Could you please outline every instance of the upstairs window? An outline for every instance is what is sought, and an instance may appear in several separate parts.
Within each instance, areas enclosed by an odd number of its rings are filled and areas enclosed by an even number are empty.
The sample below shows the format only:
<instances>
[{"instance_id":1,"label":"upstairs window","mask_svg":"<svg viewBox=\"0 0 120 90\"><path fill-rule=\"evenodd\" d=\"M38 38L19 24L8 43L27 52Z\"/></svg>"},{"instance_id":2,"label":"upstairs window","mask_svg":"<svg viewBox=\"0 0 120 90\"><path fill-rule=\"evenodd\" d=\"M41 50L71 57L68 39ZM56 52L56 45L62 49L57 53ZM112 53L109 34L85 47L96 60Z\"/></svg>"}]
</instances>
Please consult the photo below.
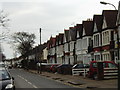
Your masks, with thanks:
<instances>
[{"instance_id":1,"label":"upstairs window","mask_svg":"<svg viewBox=\"0 0 120 90\"><path fill-rule=\"evenodd\" d=\"M104 31L106 32L102 32L102 45L105 45L110 44L110 40L111 34L110 36L110 31Z\"/></svg>"},{"instance_id":2,"label":"upstairs window","mask_svg":"<svg viewBox=\"0 0 120 90\"><path fill-rule=\"evenodd\" d=\"M100 34L97 34L93 36L93 43L94 47L96 47L100 46Z\"/></svg>"}]
</instances>

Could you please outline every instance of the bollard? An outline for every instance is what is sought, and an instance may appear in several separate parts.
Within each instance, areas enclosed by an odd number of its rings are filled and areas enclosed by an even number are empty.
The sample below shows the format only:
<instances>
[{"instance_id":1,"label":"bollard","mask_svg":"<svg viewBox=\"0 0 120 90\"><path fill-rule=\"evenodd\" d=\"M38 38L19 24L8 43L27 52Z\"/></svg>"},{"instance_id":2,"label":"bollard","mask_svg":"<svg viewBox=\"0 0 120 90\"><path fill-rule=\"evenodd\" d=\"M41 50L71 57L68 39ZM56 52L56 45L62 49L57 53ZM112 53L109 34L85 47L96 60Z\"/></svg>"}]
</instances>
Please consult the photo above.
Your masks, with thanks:
<instances>
[{"instance_id":1,"label":"bollard","mask_svg":"<svg viewBox=\"0 0 120 90\"><path fill-rule=\"evenodd\" d=\"M97 76L98 80L103 80L104 78L104 73L103 62L97 62Z\"/></svg>"},{"instance_id":2,"label":"bollard","mask_svg":"<svg viewBox=\"0 0 120 90\"><path fill-rule=\"evenodd\" d=\"M84 79L86 76L86 69L84 69Z\"/></svg>"}]
</instances>

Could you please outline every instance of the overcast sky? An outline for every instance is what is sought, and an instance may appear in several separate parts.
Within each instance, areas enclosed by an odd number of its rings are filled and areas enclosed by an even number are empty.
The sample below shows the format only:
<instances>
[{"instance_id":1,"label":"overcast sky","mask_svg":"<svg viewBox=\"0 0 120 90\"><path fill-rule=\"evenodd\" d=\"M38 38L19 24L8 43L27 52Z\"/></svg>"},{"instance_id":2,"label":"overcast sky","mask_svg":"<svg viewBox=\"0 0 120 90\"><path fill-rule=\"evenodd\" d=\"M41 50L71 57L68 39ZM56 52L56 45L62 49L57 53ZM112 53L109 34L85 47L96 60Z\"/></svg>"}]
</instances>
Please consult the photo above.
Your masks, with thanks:
<instances>
[{"instance_id":1,"label":"overcast sky","mask_svg":"<svg viewBox=\"0 0 120 90\"><path fill-rule=\"evenodd\" d=\"M42 28L42 43L46 42L50 37L51 35L54 36L55 36L59 33L63 33L64 31L64 29L68 29L70 27L75 25L76 24L82 24L82 23L83 20L87 20L89 18L93 18L93 15L96 14L102 14L102 10L114 10L114 7L109 5L104 5L100 4L100 1L102 0L0 0L0 9L3 9L9 16L8 18L10 19L9 26L9 30L10 28L9 34L15 33L16 32L23 31L31 33L34 33L36 36L36 44L34 45L38 45L39 43L39 28ZM11 45L7 44L7 42L3 41L1 42L3 50L3 51L7 58L11 58L14 57L14 53L15 53ZM118 9L118 4L119 0L103 0L105 1L114 4Z\"/></svg>"}]
</instances>

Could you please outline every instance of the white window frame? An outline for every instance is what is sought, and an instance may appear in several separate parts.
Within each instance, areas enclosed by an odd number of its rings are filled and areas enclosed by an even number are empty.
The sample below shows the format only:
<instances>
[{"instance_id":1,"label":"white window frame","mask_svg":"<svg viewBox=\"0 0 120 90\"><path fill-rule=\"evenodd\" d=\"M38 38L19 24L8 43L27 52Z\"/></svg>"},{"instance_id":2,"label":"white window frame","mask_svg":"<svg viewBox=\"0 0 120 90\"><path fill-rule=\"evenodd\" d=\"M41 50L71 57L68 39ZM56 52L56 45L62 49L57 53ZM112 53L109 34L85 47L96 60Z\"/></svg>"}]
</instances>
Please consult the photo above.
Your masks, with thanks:
<instances>
[{"instance_id":1,"label":"white window frame","mask_svg":"<svg viewBox=\"0 0 120 90\"><path fill-rule=\"evenodd\" d=\"M111 36L111 30L105 30L107 31L103 31L102 34L102 45L106 45L110 44Z\"/></svg>"},{"instance_id":2,"label":"white window frame","mask_svg":"<svg viewBox=\"0 0 120 90\"><path fill-rule=\"evenodd\" d=\"M93 37L93 47L97 47L102 45L101 44L100 41L101 43L100 33L96 33L98 34L94 34Z\"/></svg>"}]
</instances>

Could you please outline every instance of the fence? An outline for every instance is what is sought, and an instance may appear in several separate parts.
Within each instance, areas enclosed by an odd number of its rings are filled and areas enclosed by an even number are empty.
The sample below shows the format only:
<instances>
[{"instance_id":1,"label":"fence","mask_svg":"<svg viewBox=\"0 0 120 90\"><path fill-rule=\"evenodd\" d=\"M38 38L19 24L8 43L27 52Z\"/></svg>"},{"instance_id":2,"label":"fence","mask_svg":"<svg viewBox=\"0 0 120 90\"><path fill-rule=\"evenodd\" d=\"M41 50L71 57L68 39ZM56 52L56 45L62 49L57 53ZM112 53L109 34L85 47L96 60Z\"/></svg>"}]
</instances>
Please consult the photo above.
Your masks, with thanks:
<instances>
[{"instance_id":1,"label":"fence","mask_svg":"<svg viewBox=\"0 0 120 90\"><path fill-rule=\"evenodd\" d=\"M112 68L104 68L104 79L117 79L118 77L118 69Z\"/></svg>"},{"instance_id":2,"label":"fence","mask_svg":"<svg viewBox=\"0 0 120 90\"><path fill-rule=\"evenodd\" d=\"M104 68L103 72L104 76L104 79L117 79L118 77L118 69L112 68ZM90 68L82 68L80 69L72 69L72 75L83 75L85 78L88 73L89 69Z\"/></svg>"},{"instance_id":3,"label":"fence","mask_svg":"<svg viewBox=\"0 0 120 90\"><path fill-rule=\"evenodd\" d=\"M88 74L89 68L82 68L80 69L72 69L72 75L84 75L82 76L86 77L87 72Z\"/></svg>"}]
</instances>

